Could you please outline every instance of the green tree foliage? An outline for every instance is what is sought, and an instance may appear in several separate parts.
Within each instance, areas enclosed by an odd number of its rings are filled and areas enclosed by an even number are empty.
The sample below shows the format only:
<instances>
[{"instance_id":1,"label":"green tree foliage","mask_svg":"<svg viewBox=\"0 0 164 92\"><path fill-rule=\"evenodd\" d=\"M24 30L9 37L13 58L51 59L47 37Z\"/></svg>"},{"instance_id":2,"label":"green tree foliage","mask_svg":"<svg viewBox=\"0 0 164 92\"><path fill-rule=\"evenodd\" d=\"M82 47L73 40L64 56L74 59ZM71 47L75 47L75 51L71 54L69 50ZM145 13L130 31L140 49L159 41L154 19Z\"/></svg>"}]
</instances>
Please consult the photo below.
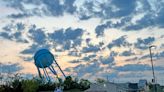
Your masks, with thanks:
<instances>
[{"instance_id":1,"label":"green tree foliage","mask_svg":"<svg viewBox=\"0 0 164 92\"><path fill-rule=\"evenodd\" d=\"M96 83L102 83L107 82L105 80L101 78L97 78L96 81Z\"/></svg>"},{"instance_id":2,"label":"green tree foliage","mask_svg":"<svg viewBox=\"0 0 164 92\"><path fill-rule=\"evenodd\" d=\"M79 85L80 89L85 90L89 88L90 88L90 86L91 82L85 79L81 79L79 83Z\"/></svg>"},{"instance_id":3,"label":"green tree foliage","mask_svg":"<svg viewBox=\"0 0 164 92\"><path fill-rule=\"evenodd\" d=\"M89 88L90 86L90 82L88 80L82 79L81 78L80 82L78 78L72 78L71 76L65 77L67 78L63 81L62 79L58 78L58 82L46 82L37 77L33 77L32 79L24 79L17 74L15 75L13 76L15 77L9 77L12 79L6 78L8 79L4 85L0 85L0 92L31 92L48 91L52 91L57 87L61 87L65 90L63 91L68 90L65 92L72 90L85 90Z\"/></svg>"},{"instance_id":4,"label":"green tree foliage","mask_svg":"<svg viewBox=\"0 0 164 92\"><path fill-rule=\"evenodd\" d=\"M23 92L36 92L39 87L39 85L37 81L35 80L25 80L22 82L22 86Z\"/></svg>"},{"instance_id":5,"label":"green tree foliage","mask_svg":"<svg viewBox=\"0 0 164 92\"><path fill-rule=\"evenodd\" d=\"M64 89L67 90L72 89L72 87L73 81L71 76L67 76L65 80L64 81Z\"/></svg>"}]
</instances>

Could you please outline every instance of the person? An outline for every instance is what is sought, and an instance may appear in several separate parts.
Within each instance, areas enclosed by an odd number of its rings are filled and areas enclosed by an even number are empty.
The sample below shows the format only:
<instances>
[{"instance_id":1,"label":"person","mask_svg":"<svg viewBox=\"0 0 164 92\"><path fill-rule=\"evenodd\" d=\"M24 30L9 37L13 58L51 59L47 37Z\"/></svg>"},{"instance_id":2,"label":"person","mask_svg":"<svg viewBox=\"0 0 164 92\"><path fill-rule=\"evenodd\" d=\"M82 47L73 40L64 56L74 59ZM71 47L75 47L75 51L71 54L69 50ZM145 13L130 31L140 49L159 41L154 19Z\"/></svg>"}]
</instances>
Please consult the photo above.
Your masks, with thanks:
<instances>
[{"instance_id":1,"label":"person","mask_svg":"<svg viewBox=\"0 0 164 92\"><path fill-rule=\"evenodd\" d=\"M53 92L63 92L60 87L57 87L55 91Z\"/></svg>"}]
</instances>

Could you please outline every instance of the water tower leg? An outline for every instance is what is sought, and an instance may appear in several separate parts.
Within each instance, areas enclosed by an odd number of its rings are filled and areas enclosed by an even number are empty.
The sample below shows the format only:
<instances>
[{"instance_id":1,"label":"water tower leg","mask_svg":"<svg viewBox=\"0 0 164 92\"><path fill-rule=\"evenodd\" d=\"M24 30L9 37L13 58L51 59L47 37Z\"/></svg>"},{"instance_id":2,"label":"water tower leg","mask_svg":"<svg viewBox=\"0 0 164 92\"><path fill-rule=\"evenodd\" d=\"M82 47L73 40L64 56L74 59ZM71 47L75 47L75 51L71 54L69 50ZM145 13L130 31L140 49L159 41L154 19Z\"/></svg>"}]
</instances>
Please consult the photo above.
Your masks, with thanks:
<instances>
[{"instance_id":1,"label":"water tower leg","mask_svg":"<svg viewBox=\"0 0 164 92\"><path fill-rule=\"evenodd\" d=\"M50 76L49 76L47 71L45 67L45 71L47 75L49 80L48 79L49 83L51 81Z\"/></svg>"},{"instance_id":2,"label":"water tower leg","mask_svg":"<svg viewBox=\"0 0 164 92\"><path fill-rule=\"evenodd\" d=\"M59 80L58 74L56 72L53 66L51 65L52 66L48 67L55 76L56 74L57 79Z\"/></svg>"},{"instance_id":3,"label":"water tower leg","mask_svg":"<svg viewBox=\"0 0 164 92\"><path fill-rule=\"evenodd\" d=\"M62 73L65 78L66 78L65 74L64 73L56 61L57 60L54 60L56 64Z\"/></svg>"},{"instance_id":4,"label":"water tower leg","mask_svg":"<svg viewBox=\"0 0 164 92\"><path fill-rule=\"evenodd\" d=\"M40 64L43 69L44 73L44 74L47 80L50 81L50 79L46 70L43 66L41 62Z\"/></svg>"},{"instance_id":5,"label":"water tower leg","mask_svg":"<svg viewBox=\"0 0 164 92\"><path fill-rule=\"evenodd\" d=\"M45 69L43 67L44 74L47 80L50 81L50 80L47 73Z\"/></svg>"},{"instance_id":6,"label":"water tower leg","mask_svg":"<svg viewBox=\"0 0 164 92\"><path fill-rule=\"evenodd\" d=\"M38 73L40 78L42 79L42 76L39 68L37 66Z\"/></svg>"},{"instance_id":7,"label":"water tower leg","mask_svg":"<svg viewBox=\"0 0 164 92\"><path fill-rule=\"evenodd\" d=\"M57 74L55 70L52 65L49 67L48 67L54 75L58 75Z\"/></svg>"}]
</instances>

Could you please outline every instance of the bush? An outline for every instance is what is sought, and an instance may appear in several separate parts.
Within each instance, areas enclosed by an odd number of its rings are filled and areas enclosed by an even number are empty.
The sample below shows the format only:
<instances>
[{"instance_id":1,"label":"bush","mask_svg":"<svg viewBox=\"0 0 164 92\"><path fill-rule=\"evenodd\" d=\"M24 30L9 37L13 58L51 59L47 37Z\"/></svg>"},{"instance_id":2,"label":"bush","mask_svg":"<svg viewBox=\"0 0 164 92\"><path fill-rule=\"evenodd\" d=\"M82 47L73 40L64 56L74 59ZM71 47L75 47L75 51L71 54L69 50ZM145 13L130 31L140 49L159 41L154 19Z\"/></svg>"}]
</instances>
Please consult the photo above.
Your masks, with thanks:
<instances>
[{"instance_id":1,"label":"bush","mask_svg":"<svg viewBox=\"0 0 164 92\"><path fill-rule=\"evenodd\" d=\"M87 81L89 80L81 79L79 84L79 88L82 90L86 90L86 89L90 88L90 86L91 82Z\"/></svg>"},{"instance_id":2,"label":"bush","mask_svg":"<svg viewBox=\"0 0 164 92\"><path fill-rule=\"evenodd\" d=\"M13 82L11 84L11 86L13 90L13 92L23 92L22 87L22 81L18 79L17 79L13 80Z\"/></svg>"},{"instance_id":3,"label":"bush","mask_svg":"<svg viewBox=\"0 0 164 92\"><path fill-rule=\"evenodd\" d=\"M23 92L36 92L37 91L39 87L39 83L35 80L31 79L33 80L23 80L22 85Z\"/></svg>"},{"instance_id":4,"label":"bush","mask_svg":"<svg viewBox=\"0 0 164 92\"><path fill-rule=\"evenodd\" d=\"M41 83L39 86L38 91L42 91L53 90L55 89L57 84L55 83Z\"/></svg>"}]
</instances>

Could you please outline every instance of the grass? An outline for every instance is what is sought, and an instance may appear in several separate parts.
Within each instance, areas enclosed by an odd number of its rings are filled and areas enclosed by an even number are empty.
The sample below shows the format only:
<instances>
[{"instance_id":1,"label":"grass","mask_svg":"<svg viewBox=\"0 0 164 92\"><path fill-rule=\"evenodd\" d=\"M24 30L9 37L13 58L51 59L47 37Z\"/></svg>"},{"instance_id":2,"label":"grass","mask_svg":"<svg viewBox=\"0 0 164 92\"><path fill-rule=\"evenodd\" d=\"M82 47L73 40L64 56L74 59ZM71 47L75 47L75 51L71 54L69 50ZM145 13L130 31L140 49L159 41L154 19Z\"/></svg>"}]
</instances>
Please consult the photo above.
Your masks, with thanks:
<instances>
[{"instance_id":1,"label":"grass","mask_svg":"<svg viewBox=\"0 0 164 92\"><path fill-rule=\"evenodd\" d=\"M78 89L71 89L73 90L63 91L64 92L85 92ZM39 91L42 92L55 92L53 91Z\"/></svg>"},{"instance_id":2,"label":"grass","mask_svg":"<svg viewBox=\"0 0 164 92\"><path fill-rule=\"evenodd\" d=\"M63 91L66 92L85 92L78 89L71 89L73 90Z\"/></svg>"}]
</instances>

